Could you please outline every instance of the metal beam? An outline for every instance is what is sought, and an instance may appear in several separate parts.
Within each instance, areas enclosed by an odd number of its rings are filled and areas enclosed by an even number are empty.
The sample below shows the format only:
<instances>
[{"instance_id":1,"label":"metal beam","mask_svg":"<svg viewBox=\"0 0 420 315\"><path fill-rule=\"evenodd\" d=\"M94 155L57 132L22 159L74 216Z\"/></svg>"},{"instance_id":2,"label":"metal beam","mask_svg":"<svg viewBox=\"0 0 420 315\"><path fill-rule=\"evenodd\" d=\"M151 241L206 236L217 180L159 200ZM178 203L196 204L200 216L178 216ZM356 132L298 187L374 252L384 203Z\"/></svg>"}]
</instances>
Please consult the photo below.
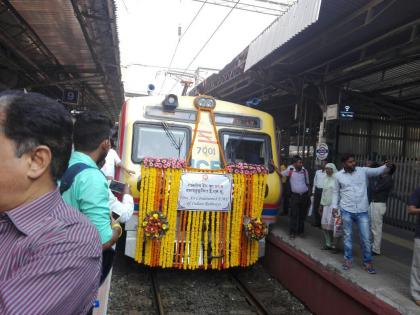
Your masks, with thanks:
<instances>
[{"instance_id":1,"label":"metal beam","mask_svg":"<svg viewBox=\"0 0 420 315\"><path fill-rule=\"evenodd\" d=\"M100 75L96 76L92 76L76 78L64 80L52 81L35 84L32 84L25 87L27 88L42 87L46 86L50 86L67 84L83 82L91 80L99 80L103 79L103 75Z\"/></svg>"},{"instance_id":2,"label":"metal beam","mask_svg":"<svg viewBox=\"0 0 420 315\"><path fill-rule=\"evenodd\" d=\"M114 95L111 96L107 87L107 83L108 81L106 75L106 70L98 59L96 52L92 45L90 36L85 22L85 18L82 14L81 10L79 9L78 0L71 0L71 1L76 17L78 20L87 45L97 68L101 70L104 76L102 80L105 90L109 100L114 104L114 113L111 113L111 115L114 119L117 114L118 110L115 104L116 102ZM104 104L104 100L101 100L101 103ZM100 98L97 96L98 100Z\"/></svg>"},{"instance_id":3,"label":"metal beam","mask_svg":"<svg viewBox=\"0 0 420 315\"><path fill-rule=\"evenodd\" d=\"M407 108L407 107L395 104L390 101L377 96L374 97L370 96L357 92L353 91L345 91L345 93L349 94L354 97L373 103L385 105L390 108L393 109L400 111L404 111L411 114L416 116L416 117L420 118L420 111L415 109Z\"/></svg>"}]
</instances>

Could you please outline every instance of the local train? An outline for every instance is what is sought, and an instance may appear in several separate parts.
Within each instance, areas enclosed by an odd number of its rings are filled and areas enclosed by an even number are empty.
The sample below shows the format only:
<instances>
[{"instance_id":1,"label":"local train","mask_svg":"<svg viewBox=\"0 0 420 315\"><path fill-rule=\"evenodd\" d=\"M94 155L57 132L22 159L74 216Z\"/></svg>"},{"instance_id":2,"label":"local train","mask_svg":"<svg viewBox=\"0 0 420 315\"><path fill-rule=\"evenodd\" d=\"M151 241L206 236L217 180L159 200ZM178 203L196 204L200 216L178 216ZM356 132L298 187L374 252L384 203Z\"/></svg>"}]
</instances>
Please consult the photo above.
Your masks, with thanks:
<instances>
[{"instance_id":1,"label":"local train","mask_svg":"<svg viewBox=\"0 0 420 315\"><path fill-rule=\"evenodd\" d=\"M133 217L125 224L126 236L125 254L143 263L154 266L184 267L196 256L196 267L204 268L214 260L221 260L212 267L221 269L240 264L245 258L228 258L230 252L247 250L230 244L229 236L244 223L241 215L238 221L232 221L234 203L229 203L230 208L220 214L202 209L198 212L185 212L191 220L183 224L183 216L178 205L176 216L171 219L168 208L168 199L183 188L172 183L163 176L169 176L167 171L158 169L159 175L154 175L158 182L153 185L140 173L147 171L148 159L153 158L163 162L176 160L186 162L180 176L189 171L196 174L215 174L215 181L221 180L218 171L225 173L227 165L247 165L262 166L268 169L271 162L278 168L277 142L273 117L267 113L245 106L219 100L206 96L183 96L169 95L130 98L123 104L119 121L119 151L123 164L128 168L137 171L133 176L118 171L117 178L129 184L135 201L135 211ZM150 206L165 212L164 227L171 220L172 240L169 244L158 240L150 243L151 250L146 247L146 234L141 230L143 219L142 207ZM265 182L262 193L260 219L265 223L269 224L275 221L281 194L281 184L279 175L270 169L264 177ZM154 197L152 201L142 200L142 193L145 197L152 190L156 191L171 190L169 197ZM184 231L190 226L198 231L200 244L194 248L188 238L189 232ZM232 190L238 189L238 182L234 182L233 177L238 181L236 171L231 169L232 197L239 199L240 195ZM249 203L251 209L258 201L255 195ZM248 184L258 191L255 181L250 179ZM154 257L164 252L169 252L168 257ZM252 188L243 190L242 195L252 193ZM265 241L260 240L259 256ZM155 214L157 225L162 226L157 214ZM209 176L205 175L199 178L209 181ZM189 179L194 180L198 175L190 175ZM180 238L185 239L180 247ZM218 252L214 253L214 247L218 247ZM220 244L214 244L216 238ZM192 187L197 184L188 183ZM225 237L223 241L218 237ZM250 253L252 245L248 247ZM143 227L149 223L144 222ZM174 258L170 257L172 251ZM243 238L241 233L238 238Z\"/></svg>"}]
</instances>

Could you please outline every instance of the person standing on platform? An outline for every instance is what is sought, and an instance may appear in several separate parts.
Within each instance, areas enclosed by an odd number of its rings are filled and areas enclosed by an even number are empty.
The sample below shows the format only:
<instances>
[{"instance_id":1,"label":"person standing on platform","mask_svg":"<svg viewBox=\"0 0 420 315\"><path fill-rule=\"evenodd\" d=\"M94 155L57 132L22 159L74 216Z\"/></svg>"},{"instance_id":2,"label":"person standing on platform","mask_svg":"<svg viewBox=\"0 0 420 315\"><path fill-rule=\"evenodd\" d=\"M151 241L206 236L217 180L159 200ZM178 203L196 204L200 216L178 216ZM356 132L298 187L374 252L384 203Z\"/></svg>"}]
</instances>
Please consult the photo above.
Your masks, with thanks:
<instances>
[{"instance_id":1,"label":"person standing on platform","mask_svg":"<svg viewBox=\"0 0 420 315\"><path fill-rule=\"evenodd\" d=\"M420 306L420 186L411 195L408 203L407 210L410 215L416 215L416 222L414 244L414 249L411 269L410 280L410 287L411 295L417 305Z\"/></svg>"},{"instance_id":2,"label":"person standing on platform","mask_svg":"<svg viewBox=\"0 0 420 315\"><path fill-rule=\"evenodd\" d=\"M322 160L322 167L321 169L316 171L314 178L312 190L313 198L314 198L313 203L313 211L312 215L313 219L313 223L312 225L316 227L320 227L321 225L321 217L318 210L320 206L320 203L323 189L323 185L326 174L324 166L324 162Z\"/></svg>"},{"instance_id":3,"label":"person standing on platform","mask_svg":"<svg viewBox=\"0 0 420 315\"><path fill-rule=\"evenodd\" d=\"M281 214L279 215L288 215L289 211L289 197L290 197L286 192L286 185L287 177L284 177L280 175L282 177L280 177L282 188L282 201L283 209ZM286 165L282 164L280 166L280 173L284 171L285 170L287 169Z\"/></svg>"},{"instance_id":4,"label":"person standing on platform","mask_svg":"<svg viewBox=\"0 0 420 315\"><path fill-rule=\"evenodd\" d=\"M301 156L294 156L292 160L293 164L287 168L287 169L280 173L283 176L287 177L286 190L290 188L290 210L289 233L290 239L294 239L298 235L304 236L304 224L310 204L309 189L309 178L307 170L303 166L303 162Z\"/></svg>"},{"instance_id":5,"label":"person standing on platform","mask_svg":"<svg viewBox=\"0 0 420 315\"><path fill-rule=\"evenodd\" d=\"M113 180L115 177L115 167L119 167L125 172L131 175L136 173L134 171L127 168L123 165L121 159L115 149L114 140L111 138L110 140L111 146L105 159L105 162L101 169L101 170L105 175L108 180Z\"/></svg>"},{"instance_id":6,"label":"person standing on platform","mask_svg":"<svg viewBox=\"0 0 420 315\"><path fill-rule=\"evenodd\" d=\"M360 237L363 260L363 265L366 271L371 274L377 273L372 264L372 253L370 233L369 215L368 213L369 207L367 191L368 178L380 175L384 173L390 164L389 162L379 168L356 167L356 162L354 154L345 154L342 158L343 168L335 176L336 180L334 188L332 205L334 217L340 212L343 221L344 237L344 258L343 269L348 271L352 266L352 245L353 241L352 236L353 231L352 226L353 222L357 224Z\"/></svg>"},{"instance_id":7,"label":"person standing on platform","mask_svg":"<svg viewBox=\"0 0 420 315\"><path fill-rule=\"evenodd\" d=\"M109 203L109 192L107 179L97 166L104 160L110 147L110 133L112 124L109 118L101 113L88 111L79 115L74 126L74 133L73 137L75 150L72 154L69 162L69 166L62 178L60 189L64 200L71 205L87 216L90 221L95 225L99 233L102 245L102 270L101 283L104 281L111 268L115 252L112 246L115 244L122 233L122 229L119 224L111 219Z\"/></svg>"},{"instance_id":8,"label":"person standing on platform","mask_svg":"<svg viewBox=\"0 0 420 315\"><path fill-rule=\"evenodd\" d=\"M7 91L0 93L0 262L0 314L25 314L62 315L86 314L94 303L98 289L101 270L101 248L98 232L86 217L63 201L57 188L56 183L66 169L72 149L72 135L73 123L70 113L59 103L40 94L14 91Z\"/></svg>"},{"instance_id":9,"label":"person standing on platform","mask_svg":"<svg viewBox=\"0 0 420 315\"><path fill-rule=\"evenodd\" d=\"M329 163L325 165L325 175L322 185L323 189L321 198L320 202L319 213L321 217L321 222L322 228L325 238L325 245L320 249L327 250L332 250L334 254L338 252L336 247L337 243L337 240L334 236L334 231L335 219L332 212L332 206L333 193L335 186L335 173L337 173L336 167L333 163Z\"/></svg>"},{"instance_id":10,"label":"person standing on platform","mask_svg":"<svg viewBox=\"0 0 420 315\"><path fill-rule=\"evenodd\" d=\"M386 212L386 206L387 200L393 187L393 180L392 176L396 169L395 165L391 164L389 168L373 182L370 188L371 195L370 212L371 228L373 244L372 245L372 251L373 255L380 255L381 253L382 227L383 225L383 217Z\"/></svg>"}]
</instances>

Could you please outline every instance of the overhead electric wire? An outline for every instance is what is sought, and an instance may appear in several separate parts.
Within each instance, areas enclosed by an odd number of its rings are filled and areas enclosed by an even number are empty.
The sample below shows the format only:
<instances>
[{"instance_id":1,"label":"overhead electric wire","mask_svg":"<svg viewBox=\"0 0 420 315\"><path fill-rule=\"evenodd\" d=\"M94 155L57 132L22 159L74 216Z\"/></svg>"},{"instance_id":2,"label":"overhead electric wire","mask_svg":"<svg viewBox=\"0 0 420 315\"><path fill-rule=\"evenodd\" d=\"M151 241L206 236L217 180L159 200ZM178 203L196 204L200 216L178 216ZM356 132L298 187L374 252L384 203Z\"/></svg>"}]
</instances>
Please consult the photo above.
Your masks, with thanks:
<instances>
[{"instance_id":1,"label":"overhead electric wire","mask_svg":"<svg viewBox=\"0 0 420 315\"><path fill-rule=\"evenodd\" d=\"M127 68L131 66L136 66L148 68L165 69L167 69L167 66L151 65L148 64L134 63L123 65L115 65L107 63L104 63L105 65L110 66L125 68ZM170 68L173 70L178 71L182 71L185 69L177 68ZM185 71L194 72L194 70L190 69L188 69Z\"/></svg>"},{"instance_id":2,"label":"overhead electric wire","mask_svg":"<svg viewBox=\"0 0 420 315\"><path fill-rule=\"evenodd\" d=\"M171 69L172 64L178 49L181 41L189 29L196 19L207 2L209 0L205 0L204 2L196 13L195 15L187 27L185 31L185 32L182 33L178 41L174 51L171 58L169 65L166 71L170 71ZM161 92L163 88L166 81L166 74L165 77L163 81L159 90L159 94Z\"/></svg>"},{"instance_id":3,"label":"overhead electric wire","mask_svg":"<svg viewBox=\"0 0 420 315\"><path fill-rule=\"evenodd\" d=\"M283 12L283 11L271 9L269 8L265 8L265 10L269 10L267 12L261 11L257 9L250 9L243 7L237 7L238 10L241 10L249 12L267 15L279 17L281 15L278 13L269 13L273 11ZM229 4L235 1L226 1L226 4L219 2L219 3L215 1L213 2L206 2L210 5L218 6L223 7L231 8L233 7ZM191 1L200 2L204 2L204 0L193 0ZM250 5L248 6L253 7L255 7L256 6ZM246 5L244 4L240 3L242 4L240 5Z\"/></svg>"},{"instance_id":4,"label":"overhead electric wire","mask_svg":"<svg viewBox=\"0 0 420 315\"><path fill-rule=\"evenodd\" d=\"M229 11L223 19L219 24L211 35L203 45L184 70L183 73L184 73L189 69L192 64L198 57L207 45L217 32L227 19L239 3L242 0L237 0L237 2L235 4ZM170 91L170 94L177 84L177 81L172 87Z\"/></svg>"},{"instance_id":5,"label":"overhead electric wire","mask_svg":"<svg viewBox=\"0 0 420 315\"><path fill-rule=\"evenodd\" d=\"M122 2L124 7L127 14L130 14L127 6L124 0L121 0L121 2Z\"/></svg>"},{"instance_id":6,"label":"overhead electric wire","mask_svg":"<svg viewBox=\"0 0 420 315\"><path fill-rule=\"evenodd\" d=\"M292 3L291 3L287 1L286 2L286 3L282 1L282 2L273 1L267 0L256 0L254 1L260 2L276 5L278 5L288 7L292 6L296 1L297 3L297 0L293 0Z\"/></svg>"},{"instance_id":7,"label":"overhead electric wire","mask_svg":"<svg viewBox=\"0 0 420 315\"><path fill-rule=\"evenodd\" d=\"M249 3L241 2L240 5L243 6L252 7L260 9L264 9L269 10L282 12L285 10L281 10L273 8L262 6L257 5ZM235 3L235 1L233 0L221 0L221 1L229 3Z\"/></svg>"}]
</instances>

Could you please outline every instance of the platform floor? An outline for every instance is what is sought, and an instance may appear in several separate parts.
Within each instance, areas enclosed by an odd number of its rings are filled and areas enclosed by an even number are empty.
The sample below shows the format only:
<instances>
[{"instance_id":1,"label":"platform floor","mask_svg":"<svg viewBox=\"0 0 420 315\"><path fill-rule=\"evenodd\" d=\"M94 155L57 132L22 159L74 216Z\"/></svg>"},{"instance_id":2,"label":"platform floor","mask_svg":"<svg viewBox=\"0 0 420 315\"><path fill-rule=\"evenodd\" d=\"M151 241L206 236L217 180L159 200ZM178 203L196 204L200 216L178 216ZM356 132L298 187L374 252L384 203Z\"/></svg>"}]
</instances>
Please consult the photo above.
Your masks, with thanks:
<instances>
[{"instance_id":1,"label":"platform floor","mask_svg":"<svg viewBox=\"0 0 420 315\"><path fill-rule=\"evenodd\" d=\"M323 243L323 237L322 232L319 228L313 227L307 223L305 226L305 238L298 237L294 240L290 240L288 236L288 216L281 216L277 223L271 226L271 237L278 238L292 247L308 256L315 261L329 270L334 271L348 281L373 294L381 300L389 304L403 314L420 314L420 308L412 300L409 293L409 281L413 243L413 233L404 231L388 226L384 226L383 247L382 256L374 256L374 265L378 273L372 276L362 269L362 265L360 251L358 234L355 230L354 249L354 257L353 268L348 271L344 271L340 268L343 261L343 253L333 254L329 251L320 250ZM338 247L342 250L342 241Z\"/></svg>"}]
</instances>

